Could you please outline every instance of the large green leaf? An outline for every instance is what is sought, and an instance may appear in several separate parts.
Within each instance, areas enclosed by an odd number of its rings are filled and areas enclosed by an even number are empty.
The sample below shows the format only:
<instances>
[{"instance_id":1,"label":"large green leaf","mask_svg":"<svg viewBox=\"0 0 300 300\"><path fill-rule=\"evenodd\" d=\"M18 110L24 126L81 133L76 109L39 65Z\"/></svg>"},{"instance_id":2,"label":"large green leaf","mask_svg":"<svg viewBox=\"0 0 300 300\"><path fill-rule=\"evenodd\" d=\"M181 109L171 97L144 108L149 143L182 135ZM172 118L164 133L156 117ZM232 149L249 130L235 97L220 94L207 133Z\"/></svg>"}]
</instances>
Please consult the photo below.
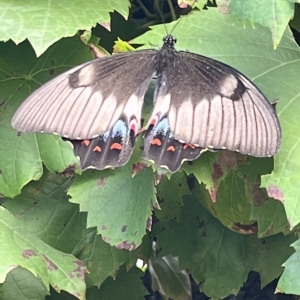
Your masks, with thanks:
<instances>
[{"instance_id":1,"label":"large green leaf","mask_svg":"<svg viewBox=\"0 0 300 300\"><path fill-rule=\"evenodd\" d=\"M0 293L0 299L5 300L44 300L46 295L49 293L47 289L40 278L35 276L30 272L23 268L19 267L14 269L8 273L4 282L1 288L3 294ZM76 297L73 298L76 299Z\"/></svg>"},{"instance_id":2,"label":"large green leaf","mask_svg":"<svg viewBox=\"0 0 300 300\"><path fill-rule=\"evenodd\" d=\"M300 286L299 277L299 272L300 250L300 242L298 239L296 242L292 244L292 245L296 252L282 265L286 268L285 269L278 283L277 290L277 292L283 292L287 294L294 294L299 295Z\"/></svg>"},{"instance_id":3,"label":"large green leaf","mask_svg":"<svg viewBox=\"0 0 300 300\"><path fill-rule=\"evenodd\" d=\"M99 286L110 276L114 278L121 265L125 265L128 269L135 265L136 260L138 256L138 251L133 251L129 252L125 250L117 249L104 242L95 228L86 229L87 213L80 213L78 205L70 203L66 194L66 191L71 184L71 180L60 175L45 172L39 182L32 182L23 189L21 194L13 199L5 199L5 205L8 209L17 218L28 233L35 235L50 246L66 253L70 253L74 255L85 263L89 271L87 278L87 282L88 286L96 285ZM151 248L151 244L144 239L144 246ZM114 212L108 212L110 215Z\"/></svg>"},{"instance_id":4,"label":"large green leaf","mask_svg":"<svg viewBox=\"0 0 300 300\"><path fill-rule=\"evenodd\" d=\"M279 276L282 271L281 264L293 253L289 246L297 238L292 235L285 237L281 234L263 239L259 239L254 235L243 235L233 232L225 227L216 219L209 214L198 202L195 198L188 196L185 199L180 222L171 221L167 229L158 235L157 241L160 251L161 256L169 254L179 257L180 268L183 269L187 268L197 282L201 282L201 290L207 295L219 299L233 293L241 287L246 279L249 272L253 270L260 273L262 285L264 286Z\"/></svg>"},{"instance_id":5,"label":"large green leaf","mask_svg":"<svg viewBox=\"0 0 300 300\"><path fill-rule=\"evenodd\" d=\"M115 299L130 300L134 299L139 300L145 300L144 295L148 294L147 290L142 284L140 277L144 274L140 270L136 268L132 268L130 271L126 272L125 268L122 268L118 274L115 280L108 278L103 285L100 290L96 290L95 288L88 290L87 297L92 300L103 299Z\"/></svg>"},{"instance_id":6,"label":"large green leaf","mask_svg":"<svg viewBox=\"0 0 300 300\"><path fill-rule=\"evenodd\" d=\"M269 0L261 1L258 6L257 2L250 0L231 0L229 6L230 13L246 23L246 21L250 22L253 26L257 23L265 27L269 28L272 34L273 43L275 48L278 46L290 20L292 19L294 15L295 3L300 3L299 0Z\"/></svg>"},{"instance_id":7,"label":"large green leaf","mask_svg":"<svg viewBox=\"0 0 300 300\"><path fill-rule=\"evenodd\" d=\"M6 41L11 40L18 44L22 42L26 39L31 43L38 57L50 46L61 38L74 36L78 30L88 30L96 26L97 23L108 23L110 19L109 13L116 10L126 18L128 13L130 2L126 0L101 0L101 2L94 0L76 0L71 2L67 0L55 1L42 1L26 0L24 1L13 0L9 1L2 1L0 5L1 17L2 25L0 31L0 41Z\"/></svg>"},{"instance_id":8,"label":"large green leaf","mask_svg":"<svg viewBox=\"0 0 300 300\"><path fill-rule=\"evenodd\" d=\"M38 180L42 174L42 162L47 166L49 170L61 172L70 166L78 164L78 160L73 156L72 146L68 143L64 142L57 136L45 135L23 134L19 137L16 131L11 128L10 121L15 111L22 101L35 89L43 83L51 79L63 71L92 57L88 48L78 38L63 40L53 46L40 58L36 59L28 42L23 43L17 47L10 42L6 43L0 43L0 91L1 89L0 107L0 193L10 197L14 196L20 192L21 188L31 180ZM64 55L60 55L63 51Z\"/></svg>"},{"instance_id":9,"label":"large green leaf","mask_svg":"<svg viewBox=\"0 0 300 300\"><path fill-rule=\"evenodd\" d=\"M19 221L14 218L5 208L0 207L0 240L2 241L0 249L0 282L3 283L9 271L19 266L27 269L35 275L40 277L47 288L49 288L50 283L57 291L64 290L75 296L79 299L85 299L85 293L86 287L85 280L85 276L88 271L82 262L71 255L63 253L54 249L26 230Z\"/></svg>"},{"instance_id":10,"label":"large green leaf","mask_svg":"<svg viewBox=\"0 0 300 300\"><path fill-rule=\"evenodd\" d=\"M88 212L87 227L96 226L98 231L102 236L104 240L120 249L125 249L134 250L139 246L146 231L146 229L151 230L152 219L151 215L153 207L157 206L156 202L155 189L153 185L153 173L151 168L144 168L132 177L132 171L129 165L116 170L92 171L87 171L81 176L76 177L68 193L72 197L71 202L80 204L80 210Z\"/></svg>"}]
</instances>

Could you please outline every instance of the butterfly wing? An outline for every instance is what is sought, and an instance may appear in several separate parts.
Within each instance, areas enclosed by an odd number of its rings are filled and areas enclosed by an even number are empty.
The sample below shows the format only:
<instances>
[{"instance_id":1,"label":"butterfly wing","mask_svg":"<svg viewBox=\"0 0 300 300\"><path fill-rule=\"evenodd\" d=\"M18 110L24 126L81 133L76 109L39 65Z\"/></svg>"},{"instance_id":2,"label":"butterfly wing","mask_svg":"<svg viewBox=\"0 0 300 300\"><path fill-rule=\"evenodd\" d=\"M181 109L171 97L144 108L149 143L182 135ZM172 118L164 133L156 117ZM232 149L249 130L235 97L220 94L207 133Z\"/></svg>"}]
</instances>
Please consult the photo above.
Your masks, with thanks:
<instances>
[{"instance_id":1,"label":"butterfly wing","mask_svg":"<svg viewBox=\"0 0 300 300\"><path fill-rule=\"evenodd\" d=\"M185 144L203 148L220 149L227 149L259 157L272 156L278 152L281 139L281 131L279 122L274 108L256 86L240 72L220 62L195 54L181 51L177 52L172 49L162 49L160 59L165 62L160 64L157 88L155 95L155 106L148 125L154 126L167 116L171 134L180 142Z\"/></svg>"},{"instance_id":2,"label":"butterfly wing","mask_svg":"<svg viewBox=\"0 0 300 300\"><path fill-rule=\"evenodd\" d=\"M97 59L74 68L58 76L38 89L25 100L15 114L12 120L12 126L20 132L38 132L55 133L71 140L75 148L75 153L83 159L82 167L86 168L90 166L101 169L110 166L121 166L127 162L131 154L134 143L134 137L139 133L141 113L144 95L146 91L151 77L155 69L153 60L157 51L148 50L115 55ZM95 158L99 159L99 163L95 163ZM110 155L111 150L114 154Z\"/></svg>"},{"instance_id":3,"label":"butterfly wing","mask_svg":"<svg viewBox=\"0 0 300 300\"><path fill-rule=\"evenodd\" d=\"M110 167L117 167L125 165L128 161L132 153L135 141L135 137L134 133L124 121L120 118L113 127L113 128L104 134L92 139L80 140L70 140L74 147L74 153L80 157L81 167L82 171L89 168L95 168L101 170Z\"/></svg>"},{"instance_id":4,"label":"butterfly wing","mask_svg":"<svg viewBox=\"0 0 300 300\"><path fill-rule=\"evenodd\" d=\"M176 172L180 167L183 161L188 160L193 160L200 156L200 155L205 149L191 145L179 142L177 139L175 139L170 130L167 117L165 117L154 125L151 125L148 129L145 135L144 147L144 151L143 158L151 161L155 162L158 166L167 168L171 172Z\"/></svg>"}]
</instances>

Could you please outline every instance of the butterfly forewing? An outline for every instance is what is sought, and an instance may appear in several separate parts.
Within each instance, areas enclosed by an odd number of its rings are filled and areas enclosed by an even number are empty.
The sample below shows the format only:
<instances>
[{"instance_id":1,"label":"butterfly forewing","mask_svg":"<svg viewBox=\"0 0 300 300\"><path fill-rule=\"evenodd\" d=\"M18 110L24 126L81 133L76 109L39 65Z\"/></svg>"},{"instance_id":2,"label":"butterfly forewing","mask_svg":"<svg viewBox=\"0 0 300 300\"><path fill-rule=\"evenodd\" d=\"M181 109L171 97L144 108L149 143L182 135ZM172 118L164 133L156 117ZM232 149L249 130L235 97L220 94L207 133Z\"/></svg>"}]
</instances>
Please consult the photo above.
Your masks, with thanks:
<instances>
[{"instance_id":1,"label":"butterfly forewing","mask_svg":"<svg viewBox=\"0 0 300 300\"><path fill-rule=\"evenodd\" d=\"M166 61L162 68L156 92L156 102L150 123L167 116L171 132L174 138L184 143L193 145L203 148L226 149L260 157L275 155L279 150L281 135L279 122L273 107L255 85L241 73L226 65L211 59L196 54L185 52L175 52L171 49L165 49L163 56Z\"/></svg>"},{"instance_id":2,"label":"butterfly forewing","mask_svg":"<svg viewBox=\"0 0 300 300\"><path fill-rule=\"evenodd\" d=\"M89 139L100 135L110 130L121 116L128 121L133 118L140 122L143 99L151 76L155 70L153 62L156 51L139 51L139 52L114 55L92 61L64 73L47 83L30 95L17 111L12 120L12 126L20 132L38 132L55 133L71 139Z\"/></svg>"}]
</instances>

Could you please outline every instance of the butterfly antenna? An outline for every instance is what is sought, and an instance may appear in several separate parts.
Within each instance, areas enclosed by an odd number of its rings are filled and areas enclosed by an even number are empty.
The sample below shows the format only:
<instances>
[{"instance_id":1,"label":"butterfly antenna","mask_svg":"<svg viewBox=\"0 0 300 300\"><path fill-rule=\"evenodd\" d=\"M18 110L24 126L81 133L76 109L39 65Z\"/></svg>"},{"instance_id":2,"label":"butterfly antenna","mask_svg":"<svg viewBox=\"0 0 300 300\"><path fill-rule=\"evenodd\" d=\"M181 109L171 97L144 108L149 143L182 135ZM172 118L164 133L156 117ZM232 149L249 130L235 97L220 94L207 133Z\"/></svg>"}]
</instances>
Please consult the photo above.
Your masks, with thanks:
<instances>
[{"instance_id":1,"label":"butterfly antenna","mask_svg":"<svg viewBox=\"0 0 300 300\"><path fill-rule=\"evenodd\" d=\"M169 35L165 22L163 16L162 12L157 2L157 0L154 1L156 6L161 19L166 31L167 35ZM170 3L169 4L170 6Z\"/></svg>"},{"instance_id":2,"label":"butterfly antenna","mask_svg":"<svg viewBox=\"0 0 300 300\"><path fill-rule=\"evenodd\" d=\"M179 23L182 19L183 18L180 18L172 29L170 33L168 33L168 30L165 22L163 16L162 12L158 4L157 0L154 1L156 6L161 19L165 28L167 35L171 35L172 33L175 29ZM171 13L171 14L176 21L176 14L173 7L171 0L167 0ZM193 6L197 1L198 0L194 0L192 4L189 6L193 7Z\"/></svg>"},{"instance_id":3,"label":"butterfly antenna","mask_svg":"<svg viewBox=\"0 0 300 300\"><path fill-rule=\"evenodd\" d=\"M172 34L172 33L183 18L185 16L182 16L177 22L173 28L172 29L170 33L171 36ZM197 1L198 0L194 0L192 4L191 3L190 7L193 8L193 6ZM169 1L171 0L168 0L169 5L170 5ZM189 9L188 13L190 11Z\"/></svg>"}]
</instances>

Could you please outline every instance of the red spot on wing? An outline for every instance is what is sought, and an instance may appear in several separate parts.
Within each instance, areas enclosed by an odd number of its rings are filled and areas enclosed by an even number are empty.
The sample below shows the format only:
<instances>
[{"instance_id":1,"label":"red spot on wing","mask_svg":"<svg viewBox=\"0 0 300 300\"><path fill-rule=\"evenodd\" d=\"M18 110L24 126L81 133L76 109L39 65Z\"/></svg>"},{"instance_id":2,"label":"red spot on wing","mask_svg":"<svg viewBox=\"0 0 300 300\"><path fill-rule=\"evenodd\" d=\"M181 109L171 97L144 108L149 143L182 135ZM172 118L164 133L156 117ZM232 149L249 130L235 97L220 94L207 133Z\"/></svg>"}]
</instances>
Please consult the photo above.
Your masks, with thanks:
<instances>
[{"instance_id":1,"label":"red spot on wing","mask_svg":"<svg viewBox=\"0 0 300 300\"><path fill-rule=\"evenodd\" d=\"M93 150L95 152L101 152L102 150L100 146L95 146Z\"/></svg>"},{"instance_id":2,"label":"red spot on wing","mask_svg":"<svg viewBox=\"0 0 300 300\"><path fill-rule=\"evenodd\" d=\"M138 126L139 128L139 126L136 119L134 117L134 119L130 121L129 125L129 129L133 131L134 133L135 138L139 133Z\"/></svg>"},{"instance_id":3,"label":"red spot on wing","mask_svg":"<svg viewBox=\"0 0 300 300\"><path fill-rule=\"evenodd\" d=\"M110 148L112 150L117 149L115 150L120 150L121 152L122 148L122 145L119 143L113 143Z\"/></svg>"},{"instance_id":4,"label":"red spot on wing","mask_svg":"<svg viewBox=\"0 0 300 300\"><path fill-rule=\"evenodd\" d=\"M167 151L170 151L175 152L175 147L173 146L169 146L167 149Z\"/></svg>"},{"instance_id":5,"label":"red spot on wing","mask_svg":"<svg viewBox=\"0 0 300 300\"><path fill-rule=\"evenodd\" d=\"M193 149L197 148L193 145L191 144L184 144L183 147L184 151L185 150L189 147Z\"/></svg>"},{"instance_id":6,"label":"red spot on wing","mask_svg":"<svg viewBox=\"0 0 300 300\"><path fill-rule=\"evenodd\" d=\"M90 143L90 140L86 139L87 140L83 140L82 143L83 144L88 147Z\"/></svg>"},{"instance_id":7,"label":"red spot on wing","mask_svg":"<svg viewBox=\"0 0 300 300\"><path fill-rule=\"evenodd\" d=\"M153 139L151 143L153 145L161 146L161 141L158 139Z\"/></svg>"},{"instance_id":8,"label":"red spot on wing","mask_svg":"<svg viewBox=\"0 0 300 300\"><path fill-rule=\"evenodd\" d=\"M149 125L155 125L157 123L158 119L158 117L156 116L150 121Z\"/></svg>"}]
</instances>

